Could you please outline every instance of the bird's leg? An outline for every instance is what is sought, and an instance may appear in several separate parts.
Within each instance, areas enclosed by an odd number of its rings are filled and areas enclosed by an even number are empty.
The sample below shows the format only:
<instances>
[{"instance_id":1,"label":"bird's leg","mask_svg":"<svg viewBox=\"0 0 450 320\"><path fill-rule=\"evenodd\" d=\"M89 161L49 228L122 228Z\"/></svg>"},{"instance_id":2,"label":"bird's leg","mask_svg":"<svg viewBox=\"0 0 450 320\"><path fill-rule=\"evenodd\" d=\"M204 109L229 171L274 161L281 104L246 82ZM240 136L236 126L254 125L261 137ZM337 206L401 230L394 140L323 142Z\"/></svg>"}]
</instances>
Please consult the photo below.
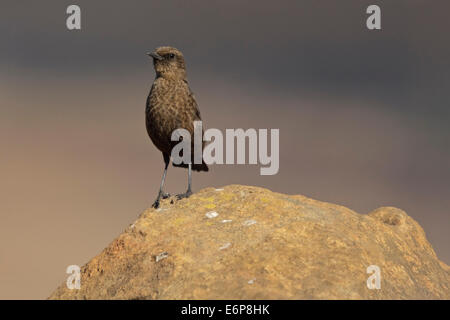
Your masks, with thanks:
<instances>
[{"instance_id":1,"label":"bird's leg","mask_svg":"<svg viewBox=\"0 0 450 320\"><path fill-rule=\"evenodd\" d=\"M170 157L167 157L164 155L165 166L161 182L160 187L157 198L153 204L152 207L157 208L159 207L161 197L164 199L170 197L170 194L163 191L164 184L167 172L168 167L170 162Z\"/></svg>"},{"instance_id":2,"label":"bird's leg","mask_svg":"<svg viewBox=\"0 0 450 320\"><path fill-rule=\"evenodd\" d=\"M192 164L189 164L188 167L188 187L186 192L182 194L178 194L177 196L178 200L182 199L183 198L187 198L192 194L191 187L192 168Z\"/></svg>"}]
</instances>

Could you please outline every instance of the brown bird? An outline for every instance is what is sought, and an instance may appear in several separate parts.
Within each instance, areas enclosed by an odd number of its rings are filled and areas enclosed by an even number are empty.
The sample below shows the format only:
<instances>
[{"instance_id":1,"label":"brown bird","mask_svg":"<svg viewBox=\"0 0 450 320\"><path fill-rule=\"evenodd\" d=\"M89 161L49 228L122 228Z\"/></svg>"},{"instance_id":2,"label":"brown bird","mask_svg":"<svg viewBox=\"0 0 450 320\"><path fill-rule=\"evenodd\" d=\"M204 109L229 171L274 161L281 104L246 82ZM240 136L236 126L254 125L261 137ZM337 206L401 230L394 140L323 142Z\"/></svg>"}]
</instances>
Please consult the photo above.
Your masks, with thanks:
<instances>
[{"instance_id":1,"label":"brown bird","mask_svg":"<svg viewBox=\"0 0 450 320\"><path fill-rule=\"evenodd\" d=\"M168 166L170 162L170 157L172 149L179 141L171 141L172 132L178 128L186 129L191 135L192 150L194 150L193 145L194 123L192 122L201 120L200 112L193 94L189 87L186 72L185 61L182 53L174 47L159 47L155 51L147 53L153 60L156 77L150 91L146 104L146 126L148 134L155 146L162 152L165 165L158 195L152 207L159 208L160 200L171 196L163 191ZM184 167L188 168L188 187L186 193L177 195L177 199L187 198L192 194L191 187L191 171L208 171L208 167L204 161L200 164L195 164L192 156L192 160L190 164L173 164L173 166Z\"/></svg>"}]
</instances>

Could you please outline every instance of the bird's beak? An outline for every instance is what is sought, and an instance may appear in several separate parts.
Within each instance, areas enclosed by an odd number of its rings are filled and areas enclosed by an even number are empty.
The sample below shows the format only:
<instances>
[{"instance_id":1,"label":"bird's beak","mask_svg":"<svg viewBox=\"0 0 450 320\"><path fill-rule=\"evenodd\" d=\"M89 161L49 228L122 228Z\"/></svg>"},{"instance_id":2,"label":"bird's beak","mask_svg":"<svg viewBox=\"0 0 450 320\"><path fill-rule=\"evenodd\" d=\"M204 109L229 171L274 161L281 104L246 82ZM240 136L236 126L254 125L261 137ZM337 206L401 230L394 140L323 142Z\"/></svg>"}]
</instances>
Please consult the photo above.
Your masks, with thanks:
<instances>
[{"instance_id":1,"label":"bird's beak","mask_svg":"<svg viewBox=\"0 0 450 320\"><path fill-rule=\"evenodd\" d=\"M153 58L157 60L161 60L164 58L155 52L149 52L146 54Z\"/></svg>"}]
</instances>

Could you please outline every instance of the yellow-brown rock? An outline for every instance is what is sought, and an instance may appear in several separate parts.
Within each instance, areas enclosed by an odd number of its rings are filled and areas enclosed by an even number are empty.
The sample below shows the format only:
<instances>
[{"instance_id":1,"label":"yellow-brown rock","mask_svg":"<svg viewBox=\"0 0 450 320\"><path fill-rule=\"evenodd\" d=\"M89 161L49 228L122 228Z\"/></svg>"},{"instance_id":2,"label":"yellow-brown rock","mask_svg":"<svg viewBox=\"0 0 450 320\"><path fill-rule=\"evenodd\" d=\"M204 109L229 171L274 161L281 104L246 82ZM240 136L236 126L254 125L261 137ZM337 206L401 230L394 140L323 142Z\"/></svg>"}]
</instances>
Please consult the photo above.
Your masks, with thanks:
<instances>
[{"instance_id":1,"label":"yellow-brown rock","mask_svg":"<svg viewBox=\"0 0 450 320\"><path fill-rule=\"evenodd\" d=\"M49 299L449 299L450 268L438 260L421 227L402 210L390 207L379 208L367 215L359 214L345 207L318 201L297 195L293 196L275 193L263 188L232 185L221 189L207 188L196 193L189 198L171 203L171 199L164 200L160 209L148 209L101 253L81 268L81 289L68 290L64 282ZM367 289L367 268L371 265L379 266L381 273L381 289Z\"/></svg>"}]
</instances>

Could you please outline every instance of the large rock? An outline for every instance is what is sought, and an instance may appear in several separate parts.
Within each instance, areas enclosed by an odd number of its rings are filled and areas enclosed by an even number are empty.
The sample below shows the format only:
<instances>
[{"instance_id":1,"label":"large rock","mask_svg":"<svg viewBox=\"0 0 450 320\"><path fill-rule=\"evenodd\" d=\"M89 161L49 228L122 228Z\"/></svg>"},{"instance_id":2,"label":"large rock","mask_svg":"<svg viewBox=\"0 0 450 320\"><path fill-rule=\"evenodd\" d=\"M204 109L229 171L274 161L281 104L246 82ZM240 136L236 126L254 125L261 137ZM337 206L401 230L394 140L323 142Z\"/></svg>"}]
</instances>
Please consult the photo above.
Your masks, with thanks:
<instances>
[{"instance_id":1,"label":"large rock","mask_svg":"<svg viewBox=\"0 0 450 320\"><path fill-rule=\"evenodd\" d=\"M171 204L171 199L163 201L160 209L148 209L101 253L81 268L81 289L68 290L64 282L49 299L436 299L449 299L450 268L438 260L421 227L402 210L390 207L380 208L365 216L341 206L314 200L298 195L292 196L272 192L262 188L232 185L220 190L208 188L198 192L189 198ZM381 289L367 289L367 267L371 265L379 266L381 273Z\"/></svg>"}]
</instances>

